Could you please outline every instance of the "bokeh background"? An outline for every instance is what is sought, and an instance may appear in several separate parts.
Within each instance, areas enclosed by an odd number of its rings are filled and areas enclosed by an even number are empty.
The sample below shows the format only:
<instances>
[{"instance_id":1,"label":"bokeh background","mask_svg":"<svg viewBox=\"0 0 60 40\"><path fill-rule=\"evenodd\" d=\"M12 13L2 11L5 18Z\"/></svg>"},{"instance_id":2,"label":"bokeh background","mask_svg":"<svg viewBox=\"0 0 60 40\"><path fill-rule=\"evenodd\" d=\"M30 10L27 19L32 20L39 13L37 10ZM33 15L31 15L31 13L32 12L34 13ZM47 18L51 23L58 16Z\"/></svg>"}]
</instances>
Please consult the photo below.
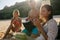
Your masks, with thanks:
<instances>
[{"instance_id":1,"label":"bokeh background","mask_svg":"<svg viewBox=\"0 0 60 40\"><path fill-rule=\"evenodd\" d=\"M28 5L26 0L0 0L0 32L5 32L8 27L9 27L12 16L13 10L15 9L19 9L21 15L19 16L23 19L27 17L30 10L30 7ZM54 16L53 17L56 21L58 25L58 28L60 28L60 0L36 0L38 9L39 9L42 5L47 4L51 5L53 8L53 12ZM58 35L58 39L60 39L59 36L60 38L60 33L58 33L59 37ZM60 31L60 30L59 29L59 31Z\"/></svg>"}]
</instances>

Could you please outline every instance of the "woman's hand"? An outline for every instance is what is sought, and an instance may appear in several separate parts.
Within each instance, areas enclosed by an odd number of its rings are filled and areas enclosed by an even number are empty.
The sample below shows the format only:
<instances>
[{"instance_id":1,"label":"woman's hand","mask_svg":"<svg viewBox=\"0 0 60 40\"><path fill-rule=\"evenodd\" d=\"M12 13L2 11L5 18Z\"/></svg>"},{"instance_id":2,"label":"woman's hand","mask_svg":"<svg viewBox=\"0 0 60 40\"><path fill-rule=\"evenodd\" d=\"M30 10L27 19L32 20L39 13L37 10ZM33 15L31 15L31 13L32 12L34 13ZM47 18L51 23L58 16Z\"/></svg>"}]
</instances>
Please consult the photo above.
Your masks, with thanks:
<instances>
[{"instance_id":1,"label":"woman's hand","mask_svg":"<svg viewBox=\"0 0 60 40\"><path fill-rule=\"evenodd\" d=\"M32 20L32 23L37 27L39 32L40 32L40 29L42 29L41 24L39 19L36 18Z\"/></svg>"},{"instance_id":2,"label":"woman's hand","mask_svg":"<svg viewBox=\"0 0 60 40\"><path fill-rule=\"evenodd\" d=\"M40 20L36 18L32 20L33 24L38 27L39 26L41 25Z\"/></svg>"},{"instance_id":3,"label":"woman's hand","mask_svg":"<svg viewBox=\"0 0 60 40\"><path fill-rule=\"evenodd\" d=\"M31 21L33 22L33 23L38 29L39 33L40 33L44 36L45 40L49 39L48 38L48 37L43 28L41 25L41 24L39 19L35 19Z\"/></svg>"},{"instance_id":4,"label":"woman's hand","mask_svg":"<svg viewBox=\"0 0 60 40\"><path fill-rule=\"evenodd\" d=\"M2 39L3 38L5 33L4 32L0 32L0 39Z\"/></svg>"}]
</instances>

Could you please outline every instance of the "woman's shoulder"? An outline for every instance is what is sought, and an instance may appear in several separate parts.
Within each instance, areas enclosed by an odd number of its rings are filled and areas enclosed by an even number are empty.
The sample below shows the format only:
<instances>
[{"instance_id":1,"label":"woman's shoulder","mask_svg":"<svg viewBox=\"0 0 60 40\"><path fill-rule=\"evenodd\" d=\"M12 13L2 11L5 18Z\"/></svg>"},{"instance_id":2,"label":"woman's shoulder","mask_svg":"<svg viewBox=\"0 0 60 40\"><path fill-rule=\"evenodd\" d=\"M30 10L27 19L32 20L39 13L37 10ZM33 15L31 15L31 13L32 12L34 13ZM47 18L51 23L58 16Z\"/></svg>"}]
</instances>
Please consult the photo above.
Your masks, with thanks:
<instances>
[{"instance_id":1,"label":"woman's shoulder","mask_svg":"<svg viewBox=\"0 0 60 40\"><path fill-rule=\"evenodd\" d=\"M54 19L50 19L47 24L48 27L49 25L49 28L57 28L57 23Z\"/></svg>"},{"instance_id":2,"label":"woman's shoulder","mask_svg":"<svg viewBox=\"0 0 60 40\"><path fill-rule=\"evenodd\" d=\"M11 21L15 19L13 18L11 18Z\"/></svg>"},{"instance_id":3,"label":"woman's shoulder","mask_svg":"<svg viewBox=\"0 0 60 40\"><path fill-rule=\"evenodd\" d=\"M22 18L20 17L17 18L20 20L22 20Z\"/></svg>"},{"instance_id":4,"label":"woman's shoulder","mask_svg":"<svg viewBox=\"0 0 60 40\"><path fill-rule=\"evenodd\" d=\"M52 19L51 19L47 22L50 23L57 23L56 20Z\"/></svg>"},{"instance_id":5,"label":"woman's shoulder","mask_svg":"<svg viewBox=\"0 0 60 40\"><path fill-rule=\"evenodd\" d=\"M15 20L15 18L11 18L11 21ZM21 20L21 17L18 17L18 20Z\"/></svg>"}]
</instances>

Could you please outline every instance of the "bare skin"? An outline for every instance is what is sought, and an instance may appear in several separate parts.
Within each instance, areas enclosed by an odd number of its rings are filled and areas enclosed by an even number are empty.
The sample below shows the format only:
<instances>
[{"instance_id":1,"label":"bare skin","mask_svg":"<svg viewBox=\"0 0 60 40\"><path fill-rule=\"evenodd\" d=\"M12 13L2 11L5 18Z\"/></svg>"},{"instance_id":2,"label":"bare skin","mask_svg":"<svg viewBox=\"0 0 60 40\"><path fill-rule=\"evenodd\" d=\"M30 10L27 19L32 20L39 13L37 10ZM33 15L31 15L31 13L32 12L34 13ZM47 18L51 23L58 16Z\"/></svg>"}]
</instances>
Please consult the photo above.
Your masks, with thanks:
<instances>
[{"instance_id":1,"label":"bare skin","mask_svg":"<svg viewBox=\"0 0 60 40\"><path fill-rule=\"evenodd\" d=\"M5 38L9 33L11 29L13 32L20 32L22 30L20 29L22 25L21 18L19 18L18 12L15 12L13 16L13 20L12 18L10 25L7 30L4 37L2 38ZM14 23L14 27L13 25Z\"/></svg>"},{"instance_id":2,"label":"bare skin","mask_svg":"<svg viewBox=\"0 0 60 40\"><path fill-rule=\"evenodd\" d=\"M31 10L28 15L28 19L26 19L32 21L33 24L37 27L39 32L41 32L41 33L44 37L46 40L47 40L48 37L47 36L45 32L44 31L43 27L40 25L41 21L39 19L39 13L40 13L36 8L36 2L35 2L31 0L28 2L30 3L28 3L31 9ZM32 34L31 36L34 38L38 37Z\"/></svg>"},{"instance_id":3,"label":"bare skin","mask_svg":"<svg viewBox=\"0 0 60 40\"><path fill-rule=\"evenodd\" d=\"M45 40L47 40L48 37L43 28L41 25L41 21L39 19L39 11L35 9L33 9L29 12L28 16L28 20L31 20L33 24L37 27L39 32L44 36ZM34 38L39 37L36 35L32 34L30 35Z\"/></svg>"},{"instance_id":4,"label":"bare skin","mask_svg":"<svg viewBox=\"0 0 60 40\"><path fill-rule=\"evenodd\" d=\"M39 33L40 31L41 33L44 37L46 40L47 40L47 36L45 32L40 24L40 20L38 18L38 14L36 12L35 10L35 12L31 12L31 15L29 17L30 19L33 23L38 29ZM36 35L32 34L30 35L34 38L39 37ZM34 15L34 13L35 13L35 14ZM35 20L35 21L34 22L34 20Z\"/></svg>"},{"instance_id":5,"label":"bare skin","mask_svg":"<svg viewBox=\"0 0 60 40\"><path fill-rule=\"evenodd\" d=\"M39 32L44 36L45 40L49 40L47 39L48 37L44 30L43 31L43 27L41 25L40 20L36 19L33 21L34 25L38 26L37 27Z\"/></svg>"},{"instance_id":6,"label":"bare skin","mask_svg":"<svg viewBox=\"0 0 60 40\"><path fill-rule=\"evenodd\" d=\"M20 29L21 27L22 26L21 19L17 20L20 21L20 25L17 26L16 24L14 28L13 25L12 25L14 20L11 20L11 23L6 32L3 38L5 38L9 33L11 29L13 32L17 32L22 30ZM15 28L18 28L19 30L16 31Z\"/></svg>"},{"instance_id":7,"label":"bare skin","mask_svg":"<svg viewBox=\"0 0 60 40\"><path fill-rule=\"evenodd\" d=\"M12 31L16 31L15 30L17 31L22 29L20 29L22 25L21 18L16 18L18 19L12 19L11 24L12 27L14 23L14 28L13 26ZM17 23L15 23L16 20ZM17 27L18 30L16 30Z\"/></svg>"},{"instance_id":8,"label":"bare skin","mask_svg":"<svg viewBox=\"0 0 60 40\"><path fill-rule=\"evenodd\" d=\"M32 8L28 15L28 19L26 20L34 21L32 20L36 18L39 19L39 11L38 10L34 8L33 10ZM31 37L35 38L39 36L40 35L37 35L31 34Z\"/></svg>"}]
</instances>

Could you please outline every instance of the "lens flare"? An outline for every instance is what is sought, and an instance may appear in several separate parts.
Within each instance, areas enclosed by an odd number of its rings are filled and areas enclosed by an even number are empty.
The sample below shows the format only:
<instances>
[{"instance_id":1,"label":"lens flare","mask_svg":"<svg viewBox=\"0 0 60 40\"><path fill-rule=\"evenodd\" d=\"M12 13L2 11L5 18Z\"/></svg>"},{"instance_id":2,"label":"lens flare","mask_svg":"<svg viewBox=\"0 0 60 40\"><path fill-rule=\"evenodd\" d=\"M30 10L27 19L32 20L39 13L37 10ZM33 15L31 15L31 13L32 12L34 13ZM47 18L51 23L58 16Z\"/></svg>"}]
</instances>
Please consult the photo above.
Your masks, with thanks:
<instances>
[{"instance_id":1,"label":"lens flare","mask_svg":"<svg viewBox=\"0 0 60 40\"><path fill-rule=\"evenodd\" d=\"M33 1L38 2L40 0L35 0Z\"/></svg>"}]
</instances>

